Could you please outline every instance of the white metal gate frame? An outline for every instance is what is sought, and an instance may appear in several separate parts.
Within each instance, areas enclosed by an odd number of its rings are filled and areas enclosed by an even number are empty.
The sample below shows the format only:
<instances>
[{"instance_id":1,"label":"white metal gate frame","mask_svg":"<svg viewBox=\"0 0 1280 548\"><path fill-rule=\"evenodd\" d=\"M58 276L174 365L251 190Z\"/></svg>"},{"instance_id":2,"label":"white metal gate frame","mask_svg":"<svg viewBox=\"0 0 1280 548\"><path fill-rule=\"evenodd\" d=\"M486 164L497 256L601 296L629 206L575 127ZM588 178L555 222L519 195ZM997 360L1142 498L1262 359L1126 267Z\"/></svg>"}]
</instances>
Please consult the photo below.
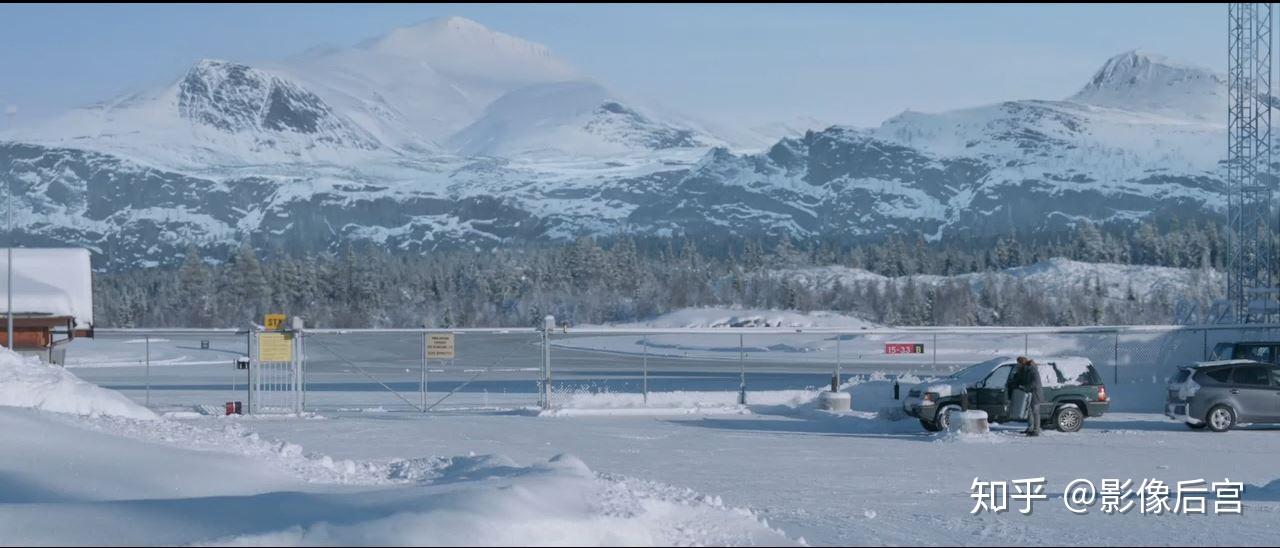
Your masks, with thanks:
<instances>
[{"instance_id":1,"label":"white metal gate frame","mask_svg":"<svg viewBox=\"0 0 1280 548\"><path fill-rule=\"evenodd\" d=\"M250 372L248 405L250 414L284 413L301 414L304 409L304 395L302 374L304 361L302 331L267 331L257 328L251 332L249 347L250 359ZM290 361L261 361L261 340L264 335L282 335L289 339L290 353Z\"/></svg>"}]
</instances>

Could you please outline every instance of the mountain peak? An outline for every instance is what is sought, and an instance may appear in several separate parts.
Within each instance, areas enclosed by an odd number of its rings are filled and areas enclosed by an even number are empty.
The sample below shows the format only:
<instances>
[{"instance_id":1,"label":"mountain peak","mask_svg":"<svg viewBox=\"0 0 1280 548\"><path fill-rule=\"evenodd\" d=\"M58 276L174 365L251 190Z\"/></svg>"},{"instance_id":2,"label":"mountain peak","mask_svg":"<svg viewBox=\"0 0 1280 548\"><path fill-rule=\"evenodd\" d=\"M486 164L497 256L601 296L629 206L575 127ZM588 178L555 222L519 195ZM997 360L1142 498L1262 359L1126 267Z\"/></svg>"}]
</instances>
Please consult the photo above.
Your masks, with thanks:
<instances>
[{"instance_id":1,"label":"mountain peak","mask_svg":"<svg viewBox=\"0 0 1280 548\"><path fill-rule=\"evenodd\" d=\"M577 77L577 71L566 62L554 56L547 46L490 29L479 23L463 17L454 16L432 19L413 25L398 28L361 44L359 48L384 55L408 59L424 64L438 71L475 80L527 83L568 80Z\"/></svg>"},{"instance_id":2,"label":"mountain peak","mask_svg":"<svg viewBox=\"0 0 1280 548\"><path fill-rule=\"evenodd\" d=\"M1076 102L1127 110L1159 112L1165 114L1196 118L1219 118L1222 112L1218 104L1225 99L1224 78L1210 69L1173 60L1155 53L1134 49L1109 58L1083 88L1068 99Z\"/></svg>"},{"instance_id":3,"label":"mountain peak","mask_svg":"<svg viewBox=\"0 0 1280 548\"><path fill-rule=\"evenodd\" d=\"M383 52L415 57L437 58L443 53L450 53L459 48L480 48L484 50L502 50L508 53L519 53L541 57L550 57L550 52L546 46L493 30L475 21L458 16L431 19L412 25L397 28L364 44L368 48Z\"/></svg>"}]
</instances>

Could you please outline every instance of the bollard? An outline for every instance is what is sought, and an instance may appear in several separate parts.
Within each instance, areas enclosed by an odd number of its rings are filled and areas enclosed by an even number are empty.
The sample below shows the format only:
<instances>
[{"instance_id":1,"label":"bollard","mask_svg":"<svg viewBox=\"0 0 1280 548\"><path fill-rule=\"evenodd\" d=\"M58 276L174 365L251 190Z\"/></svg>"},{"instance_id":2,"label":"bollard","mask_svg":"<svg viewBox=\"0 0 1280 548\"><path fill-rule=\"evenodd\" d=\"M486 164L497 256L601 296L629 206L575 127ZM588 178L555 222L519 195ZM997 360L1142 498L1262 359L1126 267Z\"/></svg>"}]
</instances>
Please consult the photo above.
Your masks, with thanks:
<instances>
[{"instance_id":1,"label":"bollard","mask_svg":"<svg viewBox=\"0 0 1280 548\"><path fill-rule=\"evenodd\" d=\"M893 385L893 400L900 400L900 386L897 377L895 377Z\"/></svg>"}]
</instances>

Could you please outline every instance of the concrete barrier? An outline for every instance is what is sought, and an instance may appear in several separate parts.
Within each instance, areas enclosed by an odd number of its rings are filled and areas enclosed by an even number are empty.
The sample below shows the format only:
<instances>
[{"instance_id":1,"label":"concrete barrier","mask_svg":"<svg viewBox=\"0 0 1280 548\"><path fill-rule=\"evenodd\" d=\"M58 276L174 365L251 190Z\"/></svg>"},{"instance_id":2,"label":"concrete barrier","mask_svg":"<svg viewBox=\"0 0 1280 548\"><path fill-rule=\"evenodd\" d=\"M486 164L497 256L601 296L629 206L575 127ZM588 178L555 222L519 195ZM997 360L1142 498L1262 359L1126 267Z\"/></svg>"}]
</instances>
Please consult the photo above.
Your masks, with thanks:
<instances>
[{"instance_id":1,"label":"concrete barrier","mask_svg":"<svg viewBox=\"0 0 1280 548\"><path fill-rule=\"evenodd\" d=\"M949 411L948 423L950 431L956 431L967 434L984 434L989 433L989 422L987 412L978 410L970 410L966 411L954 409Z\"/></svg>"},{"instance_id":2,"label":"concrete barrier","mask_svg":"<svg viewBox=\"0 0 1280 548\"><path fill-rule=\"evenodd\" d=\"M837 392L825 391L820 393L818 400L818 405L819 409L831 411L847 411L851 410L851 394L844 392Z\"/></svg>"}]
</instances>

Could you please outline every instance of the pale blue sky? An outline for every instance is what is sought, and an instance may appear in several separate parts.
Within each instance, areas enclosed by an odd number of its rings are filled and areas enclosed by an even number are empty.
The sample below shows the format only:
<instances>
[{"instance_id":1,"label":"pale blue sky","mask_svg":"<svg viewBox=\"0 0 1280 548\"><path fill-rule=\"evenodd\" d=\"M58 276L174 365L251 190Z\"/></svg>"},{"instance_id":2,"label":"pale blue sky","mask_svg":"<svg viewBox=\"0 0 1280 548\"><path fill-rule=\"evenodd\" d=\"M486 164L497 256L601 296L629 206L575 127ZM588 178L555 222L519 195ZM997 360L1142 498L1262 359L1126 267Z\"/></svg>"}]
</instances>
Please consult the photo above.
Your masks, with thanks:
<instances>
[{"instance_id":1,"label":"pale blue sky","mask_svg":"<svg viewBox=\"0 0 1280 548\"><path fill-rule=\"evenodd\" d=\"M400 26L439 16L462 15L494 29L548 45L554 53L622 92L645 97L674 110L725 123L757 123L800 116L868 126L905 109L934 111L1011 99L1064 97L1077 90L1108 57L1135 47L1221 70L1225 60L1225 5L636 5L357 5L6 5L0 6L0 105L18 105L17 124L68 108L176 80L195 59L210 57L249 62L282 58L320 44L350 45Z\"/></svg>"}]
</instances>

